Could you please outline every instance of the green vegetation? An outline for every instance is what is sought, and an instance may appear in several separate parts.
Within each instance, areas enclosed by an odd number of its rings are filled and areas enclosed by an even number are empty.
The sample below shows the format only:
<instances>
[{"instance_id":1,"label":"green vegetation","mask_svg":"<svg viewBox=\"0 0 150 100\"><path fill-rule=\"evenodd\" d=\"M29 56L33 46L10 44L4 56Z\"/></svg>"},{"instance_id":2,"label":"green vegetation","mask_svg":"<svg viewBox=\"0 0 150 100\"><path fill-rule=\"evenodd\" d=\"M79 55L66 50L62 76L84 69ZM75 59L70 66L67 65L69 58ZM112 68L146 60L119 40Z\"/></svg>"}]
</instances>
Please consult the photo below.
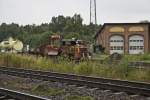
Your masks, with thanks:
<instances>
[{"instance_id":1,"label":"green vegetation","mask_svg":"<svg viewBox=\"0 0 150 100\"><path fill-rule=\"evenodd\" d=\"M129 61L145 61L150 62L150 54L144 54L142 55L138 54L140 55L126 55L125 58L126 59Z\"/></svg>"},{"instance_id":2,"label":"green vegetation","mask_svg":"<svg viewBox=\"0 0 150 100\"><path fill-rule=\"evenodd\" d=\"M51 95L52 96L61 95L66 92L64 91L66 90L61 89L51 88L47 86L44 84L38 84L38 85L32 88L32 92L35 93L39 95Z\"/></svg>"},{"instance_id":3,"label":"green vegetation","mask_svg":"<svg viewBox=\"0 0 150 100\"><path fill-rule=\"evenodd\" d=\"M66 97L66 99L64 100L95 100L91 97L87 96L83 97L85 96L77 96L73 95L75 96L70 96Z\"/></svg>"},{"instance_id":4,"label":"green vegetation","mask_svg":"<svg viewBox=\"0 0 150 100\"><path fill-rule=\"evenodd\" d=\"M42 44L44 44L48 42L48 39L49 35L54 34L52 33L57 33L61 35L65 38L74 38L83 39L88 41L92 41L94 39L92 38L95 34L95 31L99 29L101 25L92 25L94 24L87 25L83 24L83 20L81 16L79 14L75 14L75 15L71 17L69 16L65 17L62 15L57 16L59 17L52 17L51 22L40 24L42 25L34 25L36 24L30 25L26 25L22 26L14 23L10 24L2 23L0 26L0 41L2 41L7 38L10 37L16 38L22 41L23 41L24 44L30 44L31 48L33 48L37 47Z\"/></svg>"},{"instance_id":5,"label":"green vegetation","mask_svg":"<svg viewBox=\"0 0 150 100\"><path fill-rule=\"evenodd\" d=\"M38 95L50 96L54 96L63 95L65 94L65 90L62 89L52 88L49 87L43 83L44 84L39 84L33 87L31 91L32 92ZM95 100L91 98L93 97L85 96L80 96L74 95L70 95L66 97L65 96L65 100Z\"/></svg>"},{"instance_id":6,"label":"green vegetation","mask_svg":"<svg viewBox=\"0 0 150 100\"><path fill-rule=\"evenodd\" d=\"M33 86L32 92L38 95L50 96L54 96L63 95L65 94L65 90L62 89L50 88L44 84L40 84L38 85L34 87ZM85 96L80 96L74 95L70 95L66 97L65 96L65 100L95 100L91 98L93 97Z\"/></svg>"},{"instance_id":7,"label":"green vegetation","mask_svg":"<svg viewBox=\"0 0 150 100\"><path fill-rule=\"evenodd\" d=\"M143 81L150 82L150 69L143 69L129 68L128 66L128 62L131 61L150 61L150 56L149 54L145 55L126 55L119 63L109 64L109 59L105 59L104 64L101 64L97 62L90 61L86 61L79 63L81 64L76 64L72 61L67 61L61 58L58 58L58 60L54 60L45 58L32 56L26 55L8 54L0 54L0 65L3 66L9 66L23 68L41 70L50 71L66 73L70 73L84 75L89 75L94 76L111 78L118 79L130 80L137 81Z\"/></svg>"}]
</instances>

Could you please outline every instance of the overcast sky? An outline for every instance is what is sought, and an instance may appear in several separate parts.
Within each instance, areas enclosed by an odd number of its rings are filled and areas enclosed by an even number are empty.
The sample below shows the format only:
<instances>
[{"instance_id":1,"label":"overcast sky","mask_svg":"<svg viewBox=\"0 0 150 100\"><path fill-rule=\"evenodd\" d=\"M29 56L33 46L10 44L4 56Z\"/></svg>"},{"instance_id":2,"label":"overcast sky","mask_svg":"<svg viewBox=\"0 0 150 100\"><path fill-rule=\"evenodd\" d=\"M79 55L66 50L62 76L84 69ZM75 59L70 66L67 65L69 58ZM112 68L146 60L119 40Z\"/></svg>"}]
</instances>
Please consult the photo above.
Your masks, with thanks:
<instances>
[{"instance_id":1,"label":"overcast sky","mask_svg":"<svg viewBox=\"0 0 150 100\"><path fill-rule=\"evenodd\" d=\"M48 23L50 22L52 17L55 16L61 15L68 16L72 16L76 13L81 14L82 18L84 19L84 23L88 24L89 22L90 15L89 10L89 1L91 0L0 0L0 23L7 22L5 23L10 23L14 22L16 23L25 25L26 24L35 24ZM143 20L150 20L150 0L97 0L97 15L98 23L101 24L108 22L137 22Z\"/></svg>"}]
</instances>

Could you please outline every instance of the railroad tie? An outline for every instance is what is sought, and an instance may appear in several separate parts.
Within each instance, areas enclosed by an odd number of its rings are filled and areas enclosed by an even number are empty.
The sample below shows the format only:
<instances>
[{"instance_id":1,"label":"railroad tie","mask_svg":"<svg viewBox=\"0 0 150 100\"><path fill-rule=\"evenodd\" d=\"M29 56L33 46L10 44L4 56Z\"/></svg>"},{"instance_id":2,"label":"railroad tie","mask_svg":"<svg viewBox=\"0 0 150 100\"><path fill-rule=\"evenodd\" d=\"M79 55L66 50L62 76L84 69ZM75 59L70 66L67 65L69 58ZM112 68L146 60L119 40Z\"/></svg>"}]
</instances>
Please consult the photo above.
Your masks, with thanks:
<instances>
[{"instance_id":1,"label":"railroad tie","mask_svg":"<svg viewBox=\"0 0 150 100\"><path fill-rule=\"evenodd\" d=\"M87 94L87 87L85 86L80 86L82 87L77 87L77 91L79 91L79 94L83 95L81 96L86 96Z\"/></svg>"},{"instance_id":2,"label":"railroad tie","mask_svg":"<svg viewBox=\"0 0 150 100\"><path fill-rule=\"evenodd\" d=\"M54 82L54 86L58 88L62 87L61 86L61 83L59 82Z\"/></svg>"},{"instance_id":3,"label":"railroad tie","mask_svg":"<svg viewBox=\"0 0 150 100\"><path fill-rule=\"evenodd\" d=\"M112 100L109 98L111 98L113 94L111 90L104 90L99 96L100 100Z\"/></svg>"},{"instance_id":4,"label":"railroad tie","mask_svg":"<svg viewBox=\"0 0 150 100\"><path fill-rule=\"evenodd\" d=\"M138 95L131 95L130 98L130 100L146 100L146 98L142 96Z\"/></svg>"},{"instance_id":5,"label":"railroad tie","mask_svg":"<svg viewBox=\"0 0 150 100\"><path fill-rule=\"evenodd\" d=\"M75 85L68 85L66 88L66 89L71 91L76 89L77 86Z\"/></svg>"},{"instance_id":6,"label":"railroad tie","mask_svg":"<svg viewBox=\"0 0 150 100\"><path fill-rule=\"evenodd\" d=\"M95 95L97 96L101 96L103 94L103 90L98 89L97 91L96 89Z\"/></svg>"},{"instance_id":7,"label":"railroad tie","mask_svg":"<svg viewBox=\"0 0 150 100\"><path fill-rule=\"evenodd\" d=\"M118 93L114 93L112 97L112 100L129 100L129 96L124 92L116 92Z\"/></svg>"},{"instance_id":8,"label":"railroad tie","mask_svg":"<svg viewBox=\"0 0 150 100\"><path fill-rule=\"evenodd\" d=\"M89 96L95 96L97 93L98 88L92 88L88 89Z\"/></svg>"},{"instance_id":9,"label":"railroad tie","mask_svg":"<svg viewBox=\"0 0 150 100\"><path fill-rule=\"evenodd\" d=\"M77 92L76 91L77 86L75 85L67 85L69 86L65 86L65 90L69 92L70 93L72 93L72 95L76 95Z\"/></svg>"},{"instance_id":10,"label":"railroad tie","mask_svg":"<svg viewBox=\"0 0 150 100\"><path fill-rule=\"evenodd\" d=\"M7 95L0 95L0 100L5 99L6 99Z\"/></svg>"},{"instance_id":11,"label":"railroad tie","mask_svg":"<svg viewBox=\"0 0 150 100\"><path fill-rule=\"evenodd\" d=\"M150 100L150 96L149 98L148 96L146 100Z\"/></svg>"}]
</instances>

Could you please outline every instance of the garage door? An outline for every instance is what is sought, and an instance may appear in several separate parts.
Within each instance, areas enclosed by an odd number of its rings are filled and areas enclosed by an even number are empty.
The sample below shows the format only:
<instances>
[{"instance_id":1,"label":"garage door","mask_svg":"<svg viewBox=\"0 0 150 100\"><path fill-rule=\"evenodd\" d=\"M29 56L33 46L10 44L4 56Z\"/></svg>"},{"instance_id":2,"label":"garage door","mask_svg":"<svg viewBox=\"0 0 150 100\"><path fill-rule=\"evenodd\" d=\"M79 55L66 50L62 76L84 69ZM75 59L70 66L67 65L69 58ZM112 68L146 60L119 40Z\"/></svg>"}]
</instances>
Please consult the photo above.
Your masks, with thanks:
<instances>
[{"instance_id":1,"label":"garage door","mask_svg":"<svg viewBox=\"0 0 150 100\"><path fill-rule=\"evenodd\" d=\"M110 54L116 53L123 54L124 52L124 38L122 36L116 35L114 37L113 35L110 39Z\"/></svg>"},{"instance_id":2,"label":"garage door","mask_svg":"<svg viewBox=\"0 0 150 100\"><path fill-rule=\"evenodd\" d=\"M134 35L130 37L129 38L129 54L144 54L144 40L143 36L138 35Z\"/></svg>"}]
</instances>

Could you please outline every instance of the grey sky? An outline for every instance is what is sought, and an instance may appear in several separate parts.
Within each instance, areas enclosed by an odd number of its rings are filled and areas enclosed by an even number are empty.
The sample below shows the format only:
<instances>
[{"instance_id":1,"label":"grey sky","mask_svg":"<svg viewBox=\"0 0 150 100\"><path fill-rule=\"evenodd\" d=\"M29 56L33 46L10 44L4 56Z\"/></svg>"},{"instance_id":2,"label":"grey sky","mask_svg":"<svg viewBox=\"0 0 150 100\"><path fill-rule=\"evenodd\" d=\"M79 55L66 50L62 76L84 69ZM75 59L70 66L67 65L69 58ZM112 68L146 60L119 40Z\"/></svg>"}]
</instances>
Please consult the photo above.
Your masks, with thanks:
<instances>
[{"instance_id":1,"label":"grey sky","mask_svg":"<svg viewBox=\"0 0 150 100\"><path fill-rule=\"evenodd\" d=\"M36 24L47 23L51 21L52 16L64 15L65 16L72 16L76 13L81 14L84 20L84 23L89 23L89 1L91 0L0 0L0 23L4 22L9 23L14 22L20 24L31 24L35 23ZM97 13L98 23L101 24L107 22L137 22L141 20L150 20L150 0L97 0Z\"/></svg>"}]
</instances>

